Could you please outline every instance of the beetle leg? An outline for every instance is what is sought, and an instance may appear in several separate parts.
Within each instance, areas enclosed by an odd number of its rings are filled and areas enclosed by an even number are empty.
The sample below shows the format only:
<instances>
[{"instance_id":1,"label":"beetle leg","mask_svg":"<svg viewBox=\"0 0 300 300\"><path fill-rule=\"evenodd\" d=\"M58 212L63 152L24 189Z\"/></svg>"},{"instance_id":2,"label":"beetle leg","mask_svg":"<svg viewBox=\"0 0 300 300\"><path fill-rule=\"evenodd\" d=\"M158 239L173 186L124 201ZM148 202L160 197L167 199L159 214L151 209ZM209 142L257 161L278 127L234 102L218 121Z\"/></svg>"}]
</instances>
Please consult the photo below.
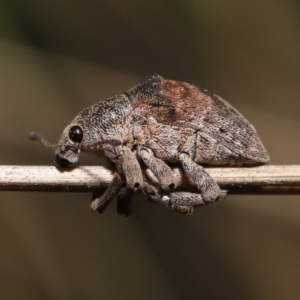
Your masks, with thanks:
<instances>
[{"instance_id":1,"label":"beetle leg","mask_svg":"<svg viewBox=\"0 0 300 300\"><path fill-rule=\"evenodd\" d=\"M175 180L173 172L169 166L163 161L162 160L155 157L152 150L144 147L140 149L139 153L143 161L147 167L151 170L158 180L161 186L164 190L172 190L176 188Z\"/></svg>"},{"instance_id":2,"label":"beetle leg","mask_svg":"<svg viewBox=\"0 0 300 300\"><path fill-rule=\"evenodd\" d=\"M154 197L155 200L157 198L159 194L158 193L159 187L154 187L151 183L151 185L148 183L146 179L145 179L143 183L142 190L145 195L151 198L152 197Z\"/></svg>"},{"instance_id":3,"label":"beetle leg","mask_svg":"<svg viewBox=\"0 0 300 300\"><path fill-rule=\"evenodd\" d=\"M190 215L194 211L194 207L204 205L211 202L205 201L202 194L186 192L173 192L168 195L166 195L162 189L158 184L154 184L154 186L148 184L145 179L144 184L143 191L148 197L150 201L162 204L167 207L170 207L176 211L184 215ZM221 191L222 196L214 201L223 199L226 195L224 191Z\"/></svg>"},{"instance_id":4,"label":"beetle leg","mask_svg":"<svg viewBox=\"0 0 300 300\"><path fill-rule=\"evenodd\" d=\"M196 186L201 192L204 202L210 202L222 199L226 196L226 192L221 190L220 188L213 178L206 172L204 168L193 161L188 153L183 152L179 154L179 159L182 165L184 170L189 178L192 184L196 185Z\"/></svg>"},{"instance_id":5,"label":"beetle leg","mask_svg":"<svg viewBox=\"0 0 300 300\"><path fill-rule=\"evenodd\" d=\"M92 210L97 211L100 213L104 212L104 210L121 188L124 182L121 177L119 173L115 172L114 175L113 179L105 191L103 193L103 189L96 189L93 194L92 198L92 202L90 206Z\"/></svg>"},{"instance_id":6,"label":"beetle leg","mask_svg":"<svg viewBox=\"0 0 300 300\"><path fill-rule=\"evenodd\" d=\"M130 149L122 144L119 140L110 140L105 143L104 148L105 154L111 161L115 163L116 166L119 173L124 175L127 187L131 189L140 188L143 183L143 178L140 166L136 158Z\"/></svg>"},{"instance_id":7,"label":"beetle leg","mask_svg":"<svg viewBox=\"0 0 300 300\"><path fill-rule=\"evenodd\" d=\"M129 216L131 212L131 206L133 201L134 191L133 189L130 189L126 187L122 187L119 192L118 194L117 209L118 214L123 215L121 214L126 214L124 215Z\"/></svg>"},{"instance_id":8,"label":"beetle leg","mask_svg":"<svg viewBox=\"0 0 300 300\"><path fill-rule=\"evenodd\" d=\"M185 192L176 192L170 194L170 198L169 205L176 211L184 215L188 215L192 214L193 211L195 206L199 206L207 204L208 203L204 200L202 195L200 194ZM224 199L219 197L217 200L219 200Z\"/></svg>"},{"instance_id":9,"label":"beetle leg","mask_svg":"<svg viewBox=\"0 0 300 300\"><path fill-rule=\"evenodd\" d=\"M190 215L194 210L194 206L204 205L206 204L203 199L202 195L200 194L185 192L178 192L174 193L171 193L170 198L170 206L176 211L182 214L186 215Z\"/></svg>"},{"instance_id":10,"label":"beetle leg","mask_svg":"<svg viewBox=\"0 0 300 300\"><path fill-rule=\"evenodd\" d=\"M189 215L193 212L195 207L205 205L212 202L206 202L201 194L186 192L175 192L168 195L163 195L162 193L158 193L154 195L149 195L149 199L155 202L160 203L167 207L171 207L174 210L184 215ZM222 196L215 200L215 201L224 199L226 195L224 191L222 191Z\"/></svg>"}]
</instances>

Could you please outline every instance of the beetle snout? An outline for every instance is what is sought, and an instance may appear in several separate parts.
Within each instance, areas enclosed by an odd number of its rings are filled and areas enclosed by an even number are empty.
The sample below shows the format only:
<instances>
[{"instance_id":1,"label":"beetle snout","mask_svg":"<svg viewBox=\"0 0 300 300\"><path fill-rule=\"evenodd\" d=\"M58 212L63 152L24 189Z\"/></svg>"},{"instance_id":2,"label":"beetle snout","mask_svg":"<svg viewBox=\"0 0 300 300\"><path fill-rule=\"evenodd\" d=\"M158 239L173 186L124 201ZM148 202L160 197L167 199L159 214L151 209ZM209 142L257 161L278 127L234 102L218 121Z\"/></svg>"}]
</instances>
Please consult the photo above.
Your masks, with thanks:
<instances>
[{"instance_id":1,"label":"beetle snout","mask_svg":"<svg viewBox=\"0 0 300 300\"><path fill-rule=\"evenodd\" d=\"M70 165L71 164L72 164L71 162L66 159L62 158L57 154L56 154L55 158L55 162L58 167L63 168L64 168Z\"/></svg>"}]
</instances>

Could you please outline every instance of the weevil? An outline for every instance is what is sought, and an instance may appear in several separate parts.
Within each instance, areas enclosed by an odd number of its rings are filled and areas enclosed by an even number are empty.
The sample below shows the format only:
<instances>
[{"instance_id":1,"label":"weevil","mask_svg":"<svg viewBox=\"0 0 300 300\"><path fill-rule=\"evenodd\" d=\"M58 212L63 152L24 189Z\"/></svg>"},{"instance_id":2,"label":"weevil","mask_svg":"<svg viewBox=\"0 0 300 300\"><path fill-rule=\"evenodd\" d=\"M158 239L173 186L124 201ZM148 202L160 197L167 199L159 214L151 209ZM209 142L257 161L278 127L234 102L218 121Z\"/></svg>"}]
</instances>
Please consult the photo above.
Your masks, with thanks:
<instances>
[{"instance_id":1,"label":"weevil","mask_svg":"<svg viewBox=\"0 0 300 300\"><path fill-rule=\"evenodd\" d=\"M80 152L83 151L105 156L117 167L112 181L105 191L96 190L90 207L96 211L103 212L114 196L118 195L117 211L121 214L129 215L133 195L135 190L141 190L153 201L160 202L183 214L191 214L195 207L226 198L226 193L206 171L203 166L252 166L266 163L270 158L255 129L239 112L223 99L207 90L188 83L165 79L157 74L147 77L137 85L122 94L97 103L81 111L64 130L58 144L52 145L47 142L38 134L34 132L30 134L32 139L41 141L44 145L55 149L55 162L59 167L64 168L78 161ZM176 191L176 181L170 165L174 163L180 164L191 183L198 189L199 193ZM157 179L158 184L152 184L143 175L141 169L141 163L151 170Z\"/></svg>"}]
</instances>

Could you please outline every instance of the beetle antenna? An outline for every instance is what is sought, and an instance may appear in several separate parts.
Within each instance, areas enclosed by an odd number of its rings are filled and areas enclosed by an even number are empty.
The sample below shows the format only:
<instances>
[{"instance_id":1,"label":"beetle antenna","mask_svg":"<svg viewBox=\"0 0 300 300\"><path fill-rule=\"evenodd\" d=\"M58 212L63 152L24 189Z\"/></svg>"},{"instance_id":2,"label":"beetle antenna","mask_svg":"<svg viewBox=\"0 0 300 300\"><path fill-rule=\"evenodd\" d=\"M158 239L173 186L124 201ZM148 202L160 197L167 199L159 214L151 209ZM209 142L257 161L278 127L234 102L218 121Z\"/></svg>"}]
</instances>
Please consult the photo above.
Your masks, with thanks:
<instances>
[{"instance_id":1,"label":"beetle antenna","mask_svg":"<svg viewBox=\"0 0 300 300\"><path fill-rule=\"evenodd\" d=\"M29 133L29 138L33 141L38 141L44 146L48 148L50 148L55 149L57 145L56 144L52 144L45 140L39 133L33 131Z\"/></svg>"}]
</instances>

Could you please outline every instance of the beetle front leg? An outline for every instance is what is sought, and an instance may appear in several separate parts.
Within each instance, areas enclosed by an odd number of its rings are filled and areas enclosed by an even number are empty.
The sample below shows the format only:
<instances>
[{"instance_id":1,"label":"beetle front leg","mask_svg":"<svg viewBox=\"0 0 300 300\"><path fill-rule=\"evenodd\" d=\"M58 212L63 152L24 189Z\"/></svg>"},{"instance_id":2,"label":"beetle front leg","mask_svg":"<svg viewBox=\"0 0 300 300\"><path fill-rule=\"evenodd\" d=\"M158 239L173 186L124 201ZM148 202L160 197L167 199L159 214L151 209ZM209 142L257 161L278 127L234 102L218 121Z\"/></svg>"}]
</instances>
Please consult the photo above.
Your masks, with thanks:
<instances>
[{"instance_id":1,"label":"beetle front leg","mask_svg":"<svg viewBox=\"0 0 300 300\"><path fill-rule=\"evenodd\" d=\"M131 189L135 189L140 188L143 184L143 178L140 166L136 158L130 149L122 144L119 140L110 140L105 143L104 148L105 155L113 162L114 162L116 166L119 173L124 175L126 183L127 188Z\"/></svg>"},{"instance_id":2,"label":"beetle front leg","mask_svg":"<svg viewBox=\"0 0 300 300\"><path fill-rule=\"evenodd\" d=\"M220 188L213 178L206 172L204 168L193 161L188 153L183 152L179 154L179 159L182 165L184 170L192 183L196 185L196 186L201 192L204 202L210 202L223 199L226 195L226 192L221 190Z\"/></svg>"},{"instance_id":3,"label":"beetle front leg","mask_svg":"<svg viewBox=\"0 0 300 300\"><path fill-rule=\"evenodd\" d=\"M133 201L134 191L135 190L126 187L122 187L119 192L118 194L117 207L117 213L120 215L124 214L127 216L129 216L131 212L131 206Z\"/></svg>"},{"instance_id":4,"label":"beetle front leg","mask_svg":"<svg viewBox=\"0 0 300 300\"><path fill-rule=\"evenodd\" d=\"M113 179L105 191L98 189L95 190L92 197L92 201L90 205L91 209L100 213L104 212L105 209L115 196L120 190L124 182L124 180L123 180L118 172L115 172L113 178Z\"/></svg>"}]
</instances>

